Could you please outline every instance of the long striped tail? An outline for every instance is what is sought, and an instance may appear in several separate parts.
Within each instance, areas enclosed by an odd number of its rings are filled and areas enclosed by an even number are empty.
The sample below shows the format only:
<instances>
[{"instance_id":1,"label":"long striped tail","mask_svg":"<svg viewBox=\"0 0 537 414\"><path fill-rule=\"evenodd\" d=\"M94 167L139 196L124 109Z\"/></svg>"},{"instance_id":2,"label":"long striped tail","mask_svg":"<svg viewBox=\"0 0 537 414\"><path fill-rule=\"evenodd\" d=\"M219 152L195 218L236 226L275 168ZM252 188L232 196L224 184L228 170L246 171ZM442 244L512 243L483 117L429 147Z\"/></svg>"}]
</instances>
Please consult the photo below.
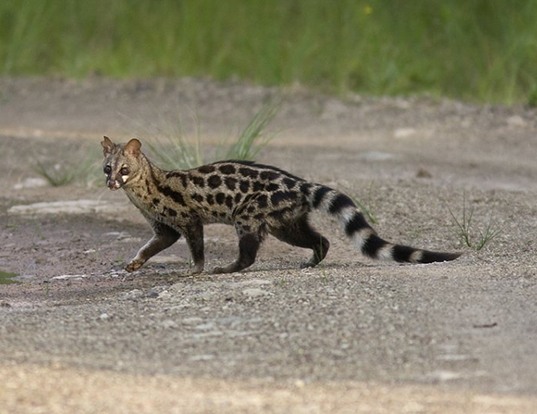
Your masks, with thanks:
<instances>
[{"instance_id":1,"label":"long striped tail","mask_svg":"<svg viewBox=\"0 0 537 414\"><path fill-rule=\"evenodd\" d=\"M428 263L454 260L459 257L461 253L451 253L430 251L392 243L384 240L376 234L375 230L369 225L352 200L346 195L323 185L315 185L310 191L309 202L312 208L325 212L338 218L347 236L351 239L364 255L374 259L413 263Z\"/></svg>"}]
</instances>

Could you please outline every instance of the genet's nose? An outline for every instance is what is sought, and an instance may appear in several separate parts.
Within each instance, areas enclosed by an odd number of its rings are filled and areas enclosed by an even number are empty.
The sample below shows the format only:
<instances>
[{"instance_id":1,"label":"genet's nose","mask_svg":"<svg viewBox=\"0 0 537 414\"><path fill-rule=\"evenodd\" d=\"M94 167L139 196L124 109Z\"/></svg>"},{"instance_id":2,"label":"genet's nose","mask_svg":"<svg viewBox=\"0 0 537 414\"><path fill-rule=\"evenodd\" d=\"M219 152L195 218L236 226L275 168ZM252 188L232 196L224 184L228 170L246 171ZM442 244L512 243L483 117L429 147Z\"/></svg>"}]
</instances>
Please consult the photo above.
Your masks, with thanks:
<instances>
[{"instance_id":1,"label":"genet's nose","mask_svg":"<svg viewBox=\"0 0 537 414\"><path fill-rule=\"evenodd\" d=\"M115 190L119 189L121 185L117 180L111 179L107 179L106 183L110 190Z\"/></svg>"}]
</instances>

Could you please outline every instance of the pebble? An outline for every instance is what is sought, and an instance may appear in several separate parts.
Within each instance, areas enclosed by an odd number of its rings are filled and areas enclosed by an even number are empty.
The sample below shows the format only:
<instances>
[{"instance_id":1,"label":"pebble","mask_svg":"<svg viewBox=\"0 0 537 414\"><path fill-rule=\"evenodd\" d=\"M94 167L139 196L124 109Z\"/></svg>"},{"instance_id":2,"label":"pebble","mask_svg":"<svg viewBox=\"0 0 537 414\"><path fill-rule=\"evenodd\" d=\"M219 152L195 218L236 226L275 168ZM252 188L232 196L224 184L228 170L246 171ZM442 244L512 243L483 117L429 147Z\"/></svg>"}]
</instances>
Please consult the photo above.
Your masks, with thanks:
<instances>
[{"instance_id":1,"label":"pebble","mask_svg":"<svg viewBox=\"0 0 537 414\"><path fill-rule=\"evenodd\" d=\"M270 295L270 292L264 290L259 288L247 288L242 291L242 293L246 296L250 298L262 297L263 296Z\"/></svg>"},{"instance_id":2,"label":"pebble","mask_svg":"<svg viewBox=\"0 0 537 414\"><path fill-rule=\"evenodd\" d=\"M121 299L126 300L133 300L140 299L143 295L143 294L142 290L138 289L133 289L133 290L126 292L121 295Z\"/></svg>"}]
</instances>

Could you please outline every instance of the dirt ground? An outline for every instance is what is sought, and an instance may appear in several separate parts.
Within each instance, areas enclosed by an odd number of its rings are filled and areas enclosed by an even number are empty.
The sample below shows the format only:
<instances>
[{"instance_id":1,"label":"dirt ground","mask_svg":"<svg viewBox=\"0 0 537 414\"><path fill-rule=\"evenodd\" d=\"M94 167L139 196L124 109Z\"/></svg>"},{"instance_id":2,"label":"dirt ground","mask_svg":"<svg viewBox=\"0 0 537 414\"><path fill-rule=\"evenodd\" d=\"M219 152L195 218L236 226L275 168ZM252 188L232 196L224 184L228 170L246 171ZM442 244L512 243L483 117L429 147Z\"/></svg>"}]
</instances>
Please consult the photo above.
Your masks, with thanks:
<instances>
[{"instance_id":1,"label":"dirt ground","mask_svg":"<svg viewBox=\"0 0 537 414\"><path fill-rule=\"evenodd\" d=\"M481 106L424 98L331 98L297 88L279 90L232 82L223 84L197 79L135 81L2 78L0 82L0 271L16 273L13 284L0 284L0 413L181 413L292 413L522 413L537 412L537 248L533 239L537 233L537 111L529 109ZM179 121L185 137L199 137L207 152L224 139L234 138L261 106L272 98L281 100L281 109L269 129L277 135L257 158L314 181L332 185L360 200L376 218L374 226L385 239L433 249L465 253L455 262L426 265L401 265L375 262L361 257L345 240L337 224L318 215L314 222L333 243L327 259L316 269L300 270L297 265L310 253L269 238L256 264L242 274L185 276L190 261L185 243L180 241L132 275L120 270L150 236L149 227L122 193L106 190L100 168L102 134L120 141L135 135L143 141L177 132ZM208 269L231 260L236 253L236 238L230 226L207 226L205 238ZM37 171L40 163L48 168L83 170L83 175L67 186L48 186ZM469 234L473 247L462 245L455 219L461 221L470 219ZM476 247L489 231L496 235L481 250Z\"/></svg>"}]
</instances>

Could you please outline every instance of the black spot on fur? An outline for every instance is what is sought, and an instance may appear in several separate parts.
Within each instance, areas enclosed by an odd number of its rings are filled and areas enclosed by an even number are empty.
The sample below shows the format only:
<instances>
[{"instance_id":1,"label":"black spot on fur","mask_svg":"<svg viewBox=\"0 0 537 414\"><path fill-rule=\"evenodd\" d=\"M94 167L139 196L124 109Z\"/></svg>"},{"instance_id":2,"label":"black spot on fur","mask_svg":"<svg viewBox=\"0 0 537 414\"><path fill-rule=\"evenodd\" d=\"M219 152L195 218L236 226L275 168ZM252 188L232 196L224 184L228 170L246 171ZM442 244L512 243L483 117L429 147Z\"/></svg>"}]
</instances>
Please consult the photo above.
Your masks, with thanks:
<instances>
[{"instance_id":1,"label":"black spot on fur","mask_svg":"<svg viewBox=\"0 0 537 414\"><path fill-rule=\"evenodd\" d=\"M280 191L273 193L271 196L271 202L273 206L275 206L282 202L289 200L293 200L295 198L295 194L290 192L287 192Z\"/></svg>"},{"instance_id":2,"label":"black spot on fur","mask_svg":"<svg viewBox=\"0 0 537 414\"><path fill-rule=\"evenodd\" d=\"M329 213L334 214L336 214L346 207L353 207L355 206L353 202L349 197L344 194L338 194L331 202L329 209Z\"/></svg>"},{"instance_id":3,"label":"black spot on fur","mask_svg":"<svg viewBox=\"0 0 537 414\"><path fill-rule=\"evenodd\" d=\"M193 200L200 203L204 201L204 197L201 194L197 193L193 193L191 196Z\"/></svg>"},{"instance_id":4,"label":"black spot on fur","mask_svg":"<svg viewBox=\"0 0 537 414\"><path fill-rule=\"evenodd\" d=\"M225 177L224 180L225 184L229 190L235 190L237 183L237 179L232 177Z\"/></svg>"},{"instance_id":5,"label":"black spot on fur","mask_svg":"<svg viewBox=\"0 0 537 414\"><path fill-rule=\"evenodd\" d=\"M159 205L160 201L160 199L158 198L153 198L152 203L154 207L155 205L155 207Z\"/></svg>"},{"instance_id":6,"label":"black spot on fur","mask_svg":"<svg viewBox=\"0 0 537 414\"><path fill-rule=\"evenodd\" d=\"M239 187L241 192L246 193L248 192L250 188L250 184L249 181L243 180L241 180L240 183Z\"/></svg>"},{"instance_id":7,"label":"black spot on fur","mask_svg":"<svg viewBox=\"0 0 537 414\"><path fill-rule=\"evenodd\" d=\"M171 171L166 174L166 178L178 178L180 179L183 186L184 187L186 187L187 183L187 177L185 173L178 171ZM154 180L155 178L153 174L153 176ZM154 175L153 171L151 171L153 173Z\"/></svg>"},{"instance_id":8,"label":"black spot on fur","mask_svg":"<svg viewBox=\"0 0 537 414\"><path fill-rule=\"evenodd\" d=\"M217 203L221 205L223 205L225 201L225 194L223 193L218 193L215 198Z\"/></svg>"},{"instance_id":9,"label":"black spot on fur","mask_svg":"<svg viewBox=\"0 0 537 414\"><path fill-rule=\"evenodd\" d=\"M169 187L165 186L163 187L158 187L158 189L161 193L170 198L177 203L184 206L185 204L184 199L181 193L175 191Z\"/></svg>"},{"instance_id":10,"label":"black spot on fur","mask_svg":"<svg viewBox=\"0 0 537 414\"><path fill-rule=\"evenodd\" d=\"M219 187L222 183L222 180L220 176L217 175L213 175L208 178L207 183L209 187L214 189Z\"/></svg>"},{"instance_id":11,"label":"black spot on fur","mask_svg":"<svg viewBox=\"0 0 537 414\"><path fill-rule=\"evenodd\" d=\"M178 171L170 171L166 173L166 178L180 177L183 173L182 173Z\"/></svg>"},{"instance_id":12,"label":"black spot on fur","mask_svg":"<svg viewBox=\"0 0 537 414\"><path fill-rule=\"evenodd\" d=\"M331 191L328 187L323 186L319 186L321 187L318 187L314 194L313 203L312 203L314 208L318 208L326 194Z\"/></svg>"},{"instance_id":13,"label":"black spot on fur","mask_svg":"<svg viewBox=\"0 0 537 414\"><path fill-rule=\"evenodd\" d=\"M345 232L348 237L350 237L356 232L364 228L366 228L370 227L366 221L365 220L362 214L356 212L352 219L346 223L345 228Z\"/></svg>"},{"instance_id":14,"label":"black spot on fur","mask_svg":"<svg viewBox=\"0 0 537 414\"><path fill-rule=\"evenodd\" d=\"M253 191L255 192L259 192L264 190L264 184L258 181L255 181L253 184Z\"/></svg>"},{"instance_id":15,"label":"black spot on fur","mask_svg":"<svg viewBox=\"0 0 537 414\"><path fill-rule=\"evenodd\" d=\"M272 171L262 171L260 174L260 178L263 180L271 181L275 180L280 177L280 174L278 172Z\"/></svg>"},{"instance_id":16,"label":"black spot on fur","mask_svg":"<svg viewBox=\"0 0 537 414\"><path fill-rule=\"evenodd\" d=\"M198 171L203 174L209 174L215 171L216 168L212 165L205 165L198 168Z\"/></svg>"},{"instance_id":17,"label":"black spot on fur","mask_svg":"<svg viewBox=\"0 0 537 414\"><path fill-rule=\"evenodd\" d=\"M233 197L230 195L229 194L226 198L225 202L226 206L230 209L232 209L234 204L233 201Z\"/></svg>"},{"instance_id":18,"label":"black spot on fur","mask_svg":"<svg viewBox=\"0 0 537 414\"><path fill-rule=\"evenodd\" d=\"M274 183L269 183L265 188L265 190L269 192L273 192L279 189L281 187L278 184Z\"/></svg>"},{"instance_id":19,"label":"black spot on fur","mask_svg":"<svg viewBox=\"0 0 537 414\"><path fill-rule=\"evenodd\" d=\"M287 177L283 179L282 182L288 190L289 190L295 187L296 181L290 178L287 178Z\"/></svg>"},{"instance_id":20,"label":"black spot on fur","mask_svg":"<svg viewBox=\"0 0 537 414\"><path fill-rule=\"evenodd\" d=\"M239 204L242 198L242 195L240 193L236 193L235 195L234 202L237 204Z\"/></svg>"},{"instance_id":21,"label":"black spot on fur","mask_svg":"<svg viewBox=\"0 0 537 414\"><path fill-rule=\"evenodd\" d=\"M226 165L222 165L219 167L219 171L223 174L227 175L234 174L236 173L236 169L233 165L227 164Z\"/></svg>"},{"instance_id":22,"label":"black spot on fur","mask_svg":"<svg viewBox=\"0 0 537 414\"><path fill-rule=\"evenodd\" d=\"M209 194L206 196L206 200L209 205L214 205L215 199L214 201L214 196L212 194Z\"/></svg>"},{"instance_id":23,"label":"black spot on fur","mask_svg":"<svg viewBox=\"0 0 537 414\"><path fill-rule=\"evenodd\" d=\"M242 167L243 168L239 168L239 174L243 175L242 176L254 179L258 177L259 172L256 170L250 168Z\"/></svg>"},{"instance_id":24,"label":"black spot on fur","mask_svg":"<svg viewBox=\"0 0 537 414\"><path fill-rule=\"evenodd\" d=\"M166 207L164 209L164 214L171 217L176 217L178 212L173 209Z\"/></svg>"},{"instance_id":25,"label":"black spot on fur","mask_svg":"<svg viewBox=\"0 0 537 414\"><path fill-rule=\"evenodd\" d=\"M205 181L203 177L199 176L193 176L191 179L193 183L197 186L202 188L205 187Z\"/></svg>"},{"instance_id":26,"label":"black spot on fur","mask_svg":"<svg viewBox=\"0 0 537 414\"><path fill-rule=\"evenodd\" d=\"M304 183L300 185L300 191L305 195L309 197L312 184L308 183Z\"/></svg>"},{"instance_id":27,"label":"black spot on fur","mask_svg":"<svg viewBox=\"0 0 537 414\"><path fill-rule=\"evenodd\" d=\"M262 194L258 197L257 198L257 203L259 207L260 208L262 209L267 207L268 205L268 199L267 195L263 194Z\"/></svg>"}]
</instances>

